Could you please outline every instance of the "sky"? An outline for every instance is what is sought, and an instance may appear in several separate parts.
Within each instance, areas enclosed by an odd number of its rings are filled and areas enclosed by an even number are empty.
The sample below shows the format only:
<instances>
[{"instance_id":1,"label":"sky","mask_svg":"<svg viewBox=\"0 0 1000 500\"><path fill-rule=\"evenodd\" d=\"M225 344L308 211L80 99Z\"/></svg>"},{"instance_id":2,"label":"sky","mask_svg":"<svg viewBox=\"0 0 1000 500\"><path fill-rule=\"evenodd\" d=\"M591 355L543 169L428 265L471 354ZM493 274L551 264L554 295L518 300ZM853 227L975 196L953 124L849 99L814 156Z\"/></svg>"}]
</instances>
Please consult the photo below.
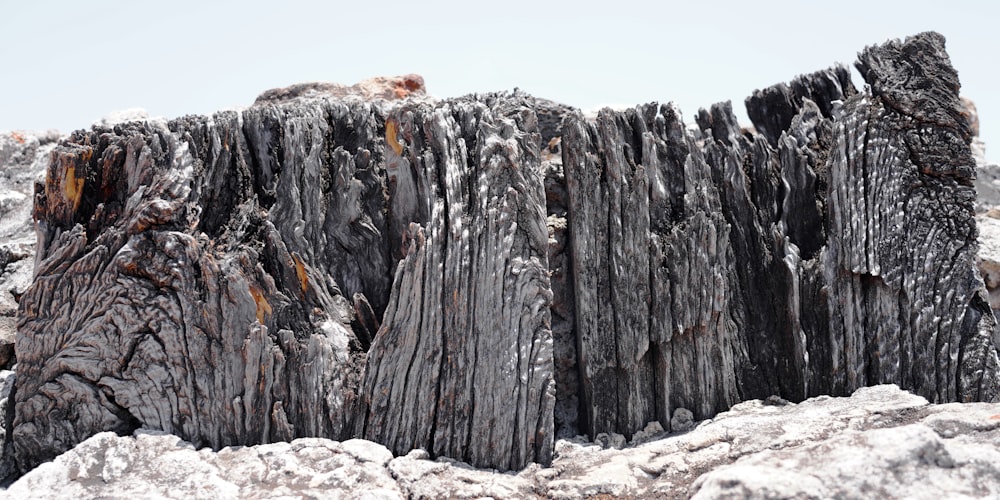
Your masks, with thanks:
<instances>
[{"instance_id":1,"label":"sky","mask_svg":"<svg viewBox=\"0 0 1000 500\"><path fill-rule=\"evenodd\" d=\"M752 91L840 62L851 66L863 47L932 29L945 35L951 60L959 72L963 94L977 103L988 159L1000 161L1000 65L1000 2L981 1L685 2L615 0L562 2L507 0L484 2L354 0L350 2L169 0L160 2L96 0L83 2L0 0L0 130L80 129L113 111L137 107L167 118L246 106L266 89L307 81L328 81L349 84L374 76L416 73L424 76L429 94L440 98L519 87L529 93L586 109L602 106L674 101L690 123L700 107L731 99L743 123L748 123L742 102Z\"/></svg>"}]
</instances>

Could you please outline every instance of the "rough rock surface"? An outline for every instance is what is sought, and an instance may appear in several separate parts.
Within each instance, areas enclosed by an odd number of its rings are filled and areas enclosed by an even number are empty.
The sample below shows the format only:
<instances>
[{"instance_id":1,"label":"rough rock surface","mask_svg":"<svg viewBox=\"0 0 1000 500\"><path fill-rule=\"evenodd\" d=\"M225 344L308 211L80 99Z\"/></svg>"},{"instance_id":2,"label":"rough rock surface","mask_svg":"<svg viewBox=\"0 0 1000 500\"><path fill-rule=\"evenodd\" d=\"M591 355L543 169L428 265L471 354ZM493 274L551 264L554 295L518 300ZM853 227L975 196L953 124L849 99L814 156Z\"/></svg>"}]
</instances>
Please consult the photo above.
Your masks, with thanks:
<instances>
[{"instance_id":1,"label":"rough rock surface","mask_svg":"<svg viewBox=\"0 0 1000 500\"><path fill-rule=\"evenodd\" d=\"M995 314L1000 313L1000 166L987 160L985 154L985 145L978 136L978 114L972 100L962 99L964 109L969 118L970 127L975 135L970 146L977 165L975 185L977 197L976 204L976 223L979 230L979 251L977 255L977 264L984 279L989 299L989 303Z\"/></svg>"},{"instance_id":2,"label":"rough rock surface","mask_svg":"<svg viewBox=\"0 0 1000 500\"><path fill-rule=\"evenodd\" d=\"M986 146L979 136L979 116L974 102L970 99L962 97L963 114L967 117L973 137L970 145L972 153L976 161L977 175L974 183L977 193L976 209L978 213L986 212L995 207L1000 206L1000 166L988 160L986 156Z\"/></svg>"},{"instance_id":3,"label":"rough rock surface","mask_svg":"<svg viewBox=\"0 0 1000 500\"><path fill-rule=\"evenodd\" d=\"M631 444L623 449L605 448L580 439L558 441L552 467L532 465L516 474L482 470L448 459L430 460L422 449L396 458L382 445L355 439L341 442L312 438L258 446L200 450L174 436L139 431L134 438L101 433L21 478L3 494L9 498L91 498L95 497L242 498L309 497L318 498L582 498L586 497L711 498L915 498L994 497L1000 494L1000 404L959 404L929 405L926 400L888 385L860 389L850 398L817 397L798 404L773 399L744 402L683 434L658 433L652 441Z\"/></svg>"},{"instance_id":4,"label":"rough rock surface","mask_svg":"<svg viewBox=\"0 0 1000 500\"><path fill-rule=\"evenodd\" d=\"M739 128L729 102L702 111L690 129L670 104L601 111L595 118L518 92L468 96L444 101L343 99L281 91L243 111L163 121L99 125L72 135L53 150L45 181L35 189L38 252L35 281L20 299L12 430L6 452L20 474L102 431L161 430L210 449L313 437L374 439L398 455L414 448L502 471L551 461L555 437L585 433L613 448L717 414L741 400L772 395L797 402L818 394L846 395L863 386L893 382L936 402L1000 399L996 325L973 260L976 251L971 124L958 99L958 81L938 34L928 33L863 50L856 64L869 85L857 92L837 66L755 93L746 103L759 133Z\"/></svg>"},{"instance_id":5,"label":"rough rock surface","mask_svg":"<svg viewBox=\"0 0 1000 500\"><path fill-rule=\"evenodd\" d=\"M6 443L7 439L7 429L9 428L10 420L8 420L8 413L10 412L11 406L8 404L11 392L13 388L16 377L15 373L10 370L0 370L0 442Z\"/></svg>"},{"instance_id":6,"label":"rough rock surface","mask_svg":"<svg viewBox=\"0 0 1000 500\"><path fill-rule=\"evenodd\" d=\"M979 232L979 251L977 255L977 263L985 282L991 308L995 311L1000 310L1000 219L996 218L1000 213L992 211L977 217L977 225Z\"/></svg>"},{"instance_id":7,"label":"rough rock surface","mask_svg":"<svg viewBox=\"0 0 1000 500\"><path fill-rule=\"evenodd\" d=\"M329 97L336 98L355 96L366 100L381 99L392 100L427 96L423 77L413 74L393 77L375 77L349 86L337 83L323 82L301 83L286 87L267 90L257 97L256 104L286 102L299 98Z\"/></svg>"}]
</instances>

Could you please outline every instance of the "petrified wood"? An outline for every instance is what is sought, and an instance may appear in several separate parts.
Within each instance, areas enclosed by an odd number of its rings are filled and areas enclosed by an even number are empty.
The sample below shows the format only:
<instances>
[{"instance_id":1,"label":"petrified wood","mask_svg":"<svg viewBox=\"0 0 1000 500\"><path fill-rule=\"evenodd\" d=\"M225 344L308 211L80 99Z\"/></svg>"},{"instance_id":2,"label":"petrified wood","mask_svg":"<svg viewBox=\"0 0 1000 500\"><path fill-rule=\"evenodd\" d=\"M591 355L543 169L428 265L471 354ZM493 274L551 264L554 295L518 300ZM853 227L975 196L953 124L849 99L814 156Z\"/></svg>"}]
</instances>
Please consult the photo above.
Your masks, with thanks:
<instances>
[{"instance_id":1,"label":"petrified wood","mask_svg":"<svg viewBox=\"0 0 1000 500\"><path fill-rule=\"evenodd\" d=\"M757 130L740 128L728 102L701 111L690 128L674 106L651 104L592 116L520 93L479 95L433 102L294 97L259 103L245 111L77 131L53 152L46 182L37 189L35 207L39 244L34 284L20 300L12 437L6 454L24 472L102 430L161 429L213 448L314 436L372 438L400 454L417 447L482 466L510 470L551 459L554 434L617 432L629 436L656 419L666 428L675 409L686 408L702 419L747 398L849 394L859 386L892 382L937 402L1000 399L996 328L973 259L976 249L969 125L960 110L958 81L939 34L929 33L863 50L857 65L868 85L858 91L840 66L756 92L745 103Z\"/></svg>"}]
</instances>

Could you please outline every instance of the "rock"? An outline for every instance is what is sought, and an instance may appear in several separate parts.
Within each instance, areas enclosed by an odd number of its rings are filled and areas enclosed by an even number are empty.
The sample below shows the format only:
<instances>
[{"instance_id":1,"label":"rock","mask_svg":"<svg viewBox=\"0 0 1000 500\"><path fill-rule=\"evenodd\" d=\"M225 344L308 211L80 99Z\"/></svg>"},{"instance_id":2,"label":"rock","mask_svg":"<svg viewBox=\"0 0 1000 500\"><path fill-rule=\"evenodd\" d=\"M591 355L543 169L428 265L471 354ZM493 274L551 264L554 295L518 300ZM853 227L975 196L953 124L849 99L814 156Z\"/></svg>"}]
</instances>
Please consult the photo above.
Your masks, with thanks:
<instances>
[{"instance_id":1,"label":"rock","mask_svg":"<svg viewBox=\"0 0 1000 500\"><path fill-rule=\"evenodd\" d=\"M633 438L629 443L630 445L634 446L661 438L666 432L658 421L654 421L647 424L643 430L636 433Z\"/></svg>"},{"instance_id":2,"label":"rock","mask_svg":"<svg viewBox=\"0 0 1000 500\"><path fill-rule=\"evenodd\" d=\"M979 115L977 109L973 100L963 96L960 99L960 103L962 107L962 113L968 123L970 132L973 137L979 137L980 128Z\"/></svg>"},{"instance_id":3,"label":"rock","mask_svg":"<svg viewBox=\"0 0 1000 500\"><path fill-rule=\"evenodd\" d=\"M92 126L97 127L111 128L116 125L131 122L140 122L150 120L150 115L144 108L129 108L127 109L113 112L93 122Z\"/></svg>"},{"instance_id":4,"label":"rock","mask_svg":"<svg viewBox=\"0 0 1000 500\"><path fill-rule=\"evenodd\" d=\"M963 97L961 101L963 115L969 123L969 128L972 135L970 146L976 165L976 177L974 184L977 193L976 208L977 213L981 214L989 211L1000 204L1000 166L986 159L986 146L979 136L979 116L974 103L971 99Z\"/></svg>"},{"instance_id":5,"label":"rock","mask_svg":"<svg viewBox=\"0 0 1000 500\"><path fill-rule=\"evenodd\" d=\"M412 453L390 461L388 468L407 498L433 499L438 498L531 498L535 485L531 474L538 466L530 466L518 474L475 469L464 463L442 458L435 461L429 461L426 454Z\"/></svg>"},{"instance_id":6,"label":"rock","mask_svg":"<svg viewBox=\"0 0 1000 500\"><path fill-rule=\"evenodd\" d=\"M691 430L695 425L693 413L689 410L685 408L676 408L670 421L670 427L673 432L685 432Z\"/></svg>"},{"instance_id":7,"label":"rock","mask_svg":"<svg viewBox=\"0 0 1000 500\"><path fill-rule=\"evenodd\" d=\"M974 184L977 194L976 211L980 214L990 211L996 207L1000 206L1000 166L986 159L985 154L985 146L979 138L974 138L971 147L976 159L977 171L977 176Z\"/></svg>"},{"instance_id":8,"label":"rock","mask_svg":"<svg viewBox=\"0 0 1000 500\"><path fill-rule=\"evenodd\" d=\"M979 231L978 241L979 245L979 251L977 255L977 264L985 282L991 308L995 310L1000 309L1000 219L995 218L988 215L979 215L976 220Z\"/></svg>"},{"instance_id":9,"label":"rock","mask_svg":"<svg viewBox=\"0 0 1000 500\"><path fill-rule=\"evenodd\" d=\"M993 427L991 443L974 442L953 443L926 425L915 424L886 429L859 431L847 430L842 434L825 441L784 450L768 450L713 471L703 476L693 485L694 499L725 498L843 498L869 495L882 498L992 497L1000 494L1000 454L997 448L998 425Z\"/></svg>"},{"instance_id":10,"label":"rock","mask_svg":"<svg viewBox=\"0 0 1000 500\"><path fill-rule=\"evenodd\" d=\"M682 407L692 412L674 430L724 412L743 399L777 396L765 407L783 412L813 395L847 395L862 387L891 381L935 402L1000 400L996 323L976 267L971 125L957 97L958 81L939 34L929 33L864 49L857 64L868 85L857 92L837 66L756 93L747 101L758 132L739 127L729 102L702 111L691 129L674 106L651 104L587 115L519 92L475 95L445 100L366 101L363 87L347 98L317 95L345 89L311 85L268 92L251 108L167 121L132 121L75 132L52 151L45 181L33 190L38 247L34 281L18 302L17 372L8 456L21 474L103 431L160 430L211 450L307 438L372 439L399 456L419 447L442 464L454 459L480 467L515 470L552 461L556 436L597 435L612 449L637 438L650 422L669 423ZM598 487L580 490L567 481L550 494L628 494L656 474L611 454ZM729 427L722 436L693 429L682 447L695 459L720 460L756 441Z\"/></svg>"},{"instance_id":11,"label":"rock","mask_svg":"<svg viewBox=\"0 0 1000 500\"><path fill-rule=\"evenodd\" d=\"M8 403L14 384L16 377L15 373L10 370L0 370L0 443L6 444L7 440L7 430L10 424L8 416L12 416L10 412L11 408ZM10 471L2 471L5 476Z\"/></svg>"},{"instance_id":12,"label":"rock","mask_svg":"<svg viewBox=\"0 0 1000 500\"><path fill-rule=\"evenodd\" d=\"M270 103L274 104L287 102L301 98L315 98L319 97L342 98L353 96L368 100L381 99L394 100L414 97L418 98L427 96L423 78L419 75L413 74L393 77L374 77L349 86L335 83L319 82L297 84L287 87L267 90L257 97L255 104Z\"/></svg>"},{"instance_id":13,"label":"rock","mask_svg":"<svg viewBox=\"0 0 1000 500\"><path fill-rule=\"evenodd\" d=\"M366 498L577 498L597 496L679 498L855 498L873 495L889 498L992 497L1000 493L1000 403L932 404L893 385L858 389L850 398L819 397L778 407L760 399L741 403L690 431L622 449L606 448L578 439L557 441L551 468L532 464L517 473L478 469L451 459L430 460L427 451L417 450L394 458L386 447L358 439L341 442L313 438L257 446L199 450L174 436L139 431L132 437L100 433L22 477L2 494L8 498L93 497L168 497L272 498L280 496Z\"/></svg>"},{"instance_id":14,"label":"rock","mask_svg":"<svg viewBox=\"0 0 1000 500\"><path fill-rule=\"evenodd\" d=\"M0 369L10 368L14 362L14 345L18 302L31 283L34 264L36 238L31 217L35 183L44 179L50 153L59 137L58 132L36 133L17 131L0 133Z\"/></svg>"},{"instance_id":15,"label":"rock","mask_svg":"<svg viewBox=\"0 0 1000 500\"><path fill-rule=\"evenodd\" d=\"M622 449L627 444L627 440L623 435L615 433L601 433L594 437L595 444L597 444L606 449L610 448L617 449Z\"/></svg>"},{"instance_id":16,"label":"rock","mask_svg":"<svg viewBox=\"0 0 1000 500\"><path fill-rule=\"evenodd\" d=\"M5 494L9 497L27 498L52 497L148 497L231 498L324 497L339 492L346 498L404 498L403 494L383 462L359 458L341 443L318 439L303 439L254 447L225 448L216 453L206 449L199 450L174 436L139 432L135 437L122 437L106 432L97 434L51 462L44 464L9 488Z\"/></svg>"}]
</instances>

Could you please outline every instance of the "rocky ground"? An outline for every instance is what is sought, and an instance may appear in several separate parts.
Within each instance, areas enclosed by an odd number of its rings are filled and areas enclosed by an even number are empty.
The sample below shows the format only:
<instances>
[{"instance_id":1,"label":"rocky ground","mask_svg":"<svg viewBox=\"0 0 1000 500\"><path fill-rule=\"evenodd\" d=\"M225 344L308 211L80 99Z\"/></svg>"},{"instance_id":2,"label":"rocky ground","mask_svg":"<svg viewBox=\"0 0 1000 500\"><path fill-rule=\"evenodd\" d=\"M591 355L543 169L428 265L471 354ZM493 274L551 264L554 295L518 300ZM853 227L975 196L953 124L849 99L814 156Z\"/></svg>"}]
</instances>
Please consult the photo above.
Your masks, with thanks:
<instances>
[{"instance_id":1,"label":"rocky ground","mask_svg":"<svg viewBox=\"0 0 1000 500\"><path fill-rule=\"evenodd\" d=\"M532 465L517 474L478 470L448 459L431 460L422 449L397 458L383 446L364 440L334 441L313 438L249 447L198 450L175 436L140 431L128 438L102 432L21 478L4 493L5 498L475 498L787 498L996 498L1000 493L1000 404L934 404L892 386L862 388L849 398L817 397L795 405L775 398L744 402L684 433L657 434L655 425L635 443L624 445L620 436L598 436L605 446L580 440L558 440L556 457L550 467Z\"/></svg>"}]
</instances>

